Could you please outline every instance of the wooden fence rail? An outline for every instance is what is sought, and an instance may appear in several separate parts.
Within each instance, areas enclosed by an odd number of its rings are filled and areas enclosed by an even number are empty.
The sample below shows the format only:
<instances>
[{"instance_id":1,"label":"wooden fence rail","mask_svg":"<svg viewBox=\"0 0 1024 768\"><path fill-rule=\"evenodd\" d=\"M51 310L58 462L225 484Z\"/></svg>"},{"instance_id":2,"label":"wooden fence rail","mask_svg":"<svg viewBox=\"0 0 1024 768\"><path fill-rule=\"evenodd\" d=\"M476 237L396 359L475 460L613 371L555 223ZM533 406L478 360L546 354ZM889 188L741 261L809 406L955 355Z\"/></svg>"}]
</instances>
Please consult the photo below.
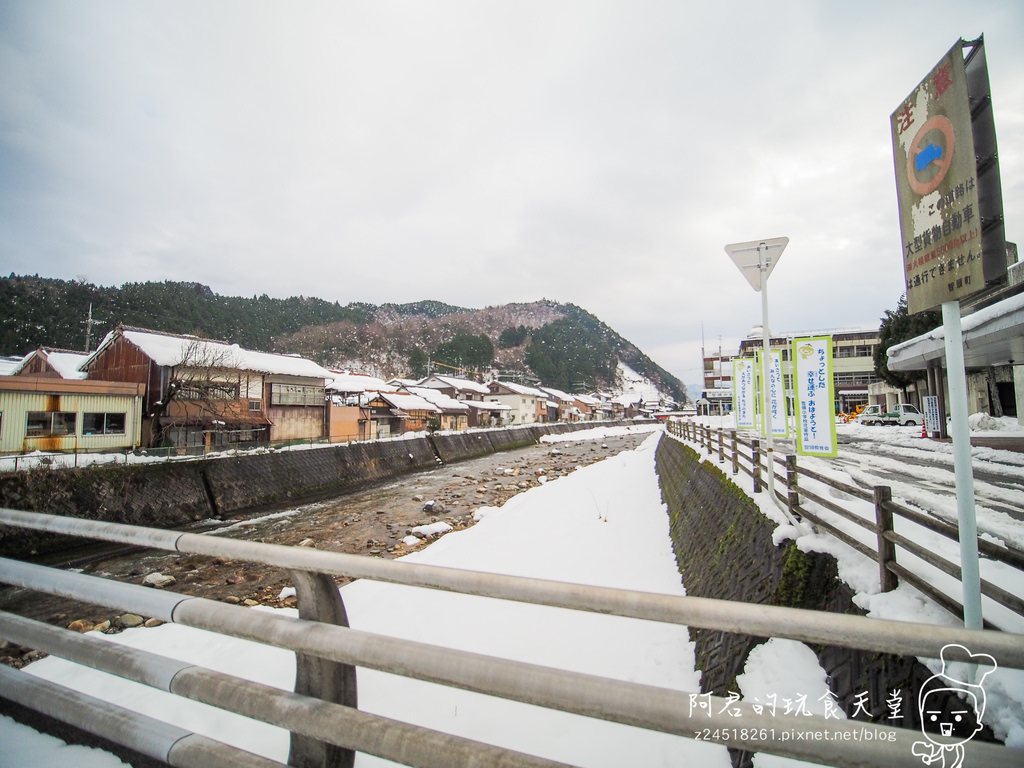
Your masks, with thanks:
<instances>
[{"instance_id":1,"label":"wooden fence rail","mask_svg":"<svg viewBox=\"0 0 1024 768\"><path fill-rule=\"evenodd\" d=\"M787 506L791 515L808 521L878 563L881 591L894 590L902 579L956 616L963 618L962 604L937 588L928 580L898 562L897 551L911 555L944 574L960 581L961 571L959 565L894 531L895 522L900 519L916 524L955 542L960 541L957 527L937 517L905 506L893 501L890 487L880 485L868 490L833 479L804 466L798 466L797 455L786 455L782 474L776 473L776 478L786 488L786 496L776 492L779 501ZM733 476L742 472L753 479L753 493L760 493L765 486L762 478L763 466L759 438L740 438L735 430L713 429L696 422L669 422L668 432L684 441L697 444L711 458L717 452L718 464L730 462ZM981 556L1024 572L1024 552L1009 545L1004 546L979 538L978 545ZM872 503L876 514L869 519L837 501L814 492L800 478L812 479L853 498ZM1024 599L982 578L981 593L1017 615L1024 616ZM875 535L875 544L871 545L851 535L817 511L806 507L806 500ZM986 628L998 628L989 621L985 621Z\"/></svg>"}]
</instances>

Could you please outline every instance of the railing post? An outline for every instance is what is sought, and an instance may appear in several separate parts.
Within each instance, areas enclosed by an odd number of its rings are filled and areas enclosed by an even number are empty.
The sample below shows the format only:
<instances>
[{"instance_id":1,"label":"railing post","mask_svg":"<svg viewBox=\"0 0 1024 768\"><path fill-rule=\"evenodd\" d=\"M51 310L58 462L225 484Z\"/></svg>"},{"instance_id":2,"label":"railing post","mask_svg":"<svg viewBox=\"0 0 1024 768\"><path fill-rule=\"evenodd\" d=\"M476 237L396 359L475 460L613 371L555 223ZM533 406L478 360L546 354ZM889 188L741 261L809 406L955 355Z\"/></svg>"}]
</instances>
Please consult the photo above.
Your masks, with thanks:
<instances>
[{"instance_id":1,"label":"railing post","mask_svg":"<svg viewBox=\"0 0 1024 768\"><path fill-rule=\"evenodd\" d=\"M762 485L761 480L760 447L760 439L754 438L751 443L752 449L752 463L753 491L755 494L761 492Z\"/></svg>"},{"instance_id":2,"label":"railing post","mask_svg":"<svg viewBox=\"0 0 1024 768\"><path fill-rule=\"evenodd\" d=\"M885 538L885 532L893 530L893 514L888 505L891 500L891 488L887 486L875 486L873 491L876 519L876 527L880 584L881 592L888 592L898 587L898 579L896 575L887 569L887 563L896 561L896 549L894 543Z\"/></svg>"},{"instance_id":3,"label":"railing post","mask_svg":"<svg viewBox=\"0 0 1024 768\"><path fill-rule=\"evenodd\" d=\"M730 438L732 457L732 474L735 475L739 473L739 456L737 448L737 434L734 428L731 432L731 440Z\"/></svg>"},{"instance_id":4,"label":"railing post","mask_svg":"<svg viewBox=\"0 0 1024 768\"><path fill-rule=\"evenodd\" d=\"M355 666L304 654L296 654L296 672L295 693L350 707L358 708ZM332 577L321 573L289 569L288 573L295 588L300 619L348 627L347 615L337 585ZM356 752L292 732L288 764L305 768L353 768Z\"/></svg>"},{"instance_id":5,"label":"railing post","mask_svg":"<svg viewBox=\"0 0 1024 768\"><path fill-rule=\"evenodd\" d=\"M712 437L711 427L707 425L704 429L704 447L709 458L712 454L713 450Z\"/></svg>"},{"instance_id":6,"label":"railing post","mask_svg":"<svg viewBox=\"0 0 1024 768\"><path fill-rule=\"evenodd\" d=\"M724 454L723 433L721 429L719 429L718 434L718 460L720 464L724 462Z\"/></svg>"},{"instance_id":7,"label":"railing post","mask_svg":"<svg viewBox=\"0 0 1024 768\"><path fill-rule=\"evenodd\" d=\"M791 516L795 519L799 518L797 511L799 504L797 458L795 454L788 454L785 461L788 508Z\"/></svg>"}]
</instances>

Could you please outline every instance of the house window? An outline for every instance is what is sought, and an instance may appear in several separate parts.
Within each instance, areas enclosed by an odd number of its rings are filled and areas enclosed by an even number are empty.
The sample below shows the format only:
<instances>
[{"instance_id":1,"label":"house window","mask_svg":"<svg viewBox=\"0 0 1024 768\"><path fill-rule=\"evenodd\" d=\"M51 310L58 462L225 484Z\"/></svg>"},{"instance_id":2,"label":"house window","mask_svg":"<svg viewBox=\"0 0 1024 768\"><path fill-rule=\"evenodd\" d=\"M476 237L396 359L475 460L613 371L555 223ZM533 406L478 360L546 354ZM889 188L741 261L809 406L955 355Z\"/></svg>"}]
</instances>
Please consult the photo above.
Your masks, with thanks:
<instances>
[{"instance_id":1,"label":"house window","mask_svg":"<svg viewBox=\"0 0 1024 768\"><path fill-rule=\"evenodd\" d=\"M260 400L249 400L249 411L254 412L258 412L262 410L262 404Z\"/></svg>"},{"instance_id":2,"label":"house window","mask_svg":"<svg viewBox=\"0 0 1024 768\"><path fill-rule=\"evenodd\" d=\"M271 394L271 405L289 405L322 406L325 401L325 391L323 387L301 385L273 384Z\"/></svg>"},{"instance_id":3,"label":"house window","mask_svg":"<svg viewBox=\"0 0 1024 768\"><path fill-rule=\"evenodd\" d=\"M83 413L82 435L101 435L116 434L123 435L126 431L126 413Z\"/></svg>"},{"instance_id":4,"label":"house window","mask_svg":"<svg viewBox=\"0 0 1024 768\"><path fill-rule=\"evenodd\" d=\"M45 437L71 435L76 434L76 413L70 412L27 412L26 437Z\"/></svg>"}]
</instances>

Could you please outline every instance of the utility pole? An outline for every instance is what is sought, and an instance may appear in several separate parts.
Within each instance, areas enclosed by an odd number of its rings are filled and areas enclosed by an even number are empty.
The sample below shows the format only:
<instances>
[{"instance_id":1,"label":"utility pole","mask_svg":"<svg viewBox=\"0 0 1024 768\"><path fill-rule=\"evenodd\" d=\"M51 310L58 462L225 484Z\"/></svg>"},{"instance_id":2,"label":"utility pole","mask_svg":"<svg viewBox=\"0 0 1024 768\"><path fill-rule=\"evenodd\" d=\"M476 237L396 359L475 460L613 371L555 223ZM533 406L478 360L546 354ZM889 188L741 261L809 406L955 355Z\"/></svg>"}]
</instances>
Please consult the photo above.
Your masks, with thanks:
<instances>
[{"instance_id":1,"label":"utility pole","mask_svg":"<svg viewBox=\"0 0 1024 768\"><path fill-rule=\"evenodd\" d=\"M93 307L92 303L90 303L88 313L86 324L87 328L85 342L85 352L89 354L91 346L91 335L93 323L92 311Z\"/></svg>"}]
</instances>

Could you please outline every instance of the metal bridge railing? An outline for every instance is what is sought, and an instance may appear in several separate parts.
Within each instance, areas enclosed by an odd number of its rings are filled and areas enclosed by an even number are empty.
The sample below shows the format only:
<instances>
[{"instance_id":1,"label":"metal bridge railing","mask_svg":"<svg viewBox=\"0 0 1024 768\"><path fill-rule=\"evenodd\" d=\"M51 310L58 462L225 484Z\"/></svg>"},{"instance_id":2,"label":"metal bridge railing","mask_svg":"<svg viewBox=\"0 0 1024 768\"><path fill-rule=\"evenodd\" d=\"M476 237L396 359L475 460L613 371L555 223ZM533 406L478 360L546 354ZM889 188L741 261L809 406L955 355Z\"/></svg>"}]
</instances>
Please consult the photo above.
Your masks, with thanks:
<instances>
[{"instance_id":1,"label":"metal bridge railing","mask_svg":"<svg viewBox=\"0 0 1024 768\"><path fill-rule=\"evenodd\" d=\"M994 657L1002 666L1024 668L1024 635L970 630L690 597L679 597L495 575L326 552L0 509L1 524L183 552L258 562L287 568L299 593L299 619L10 560L0 560L0 582L112 607L292 650L299 656L296 693L284 693L194 666L126 649L105 650L106 642L0 613L0 636L206 703L281 726L292 732L291 765L349 765L356 750L413 766L499 765L537 766L555 763L358 711L353 667L361 666L595 718L693 738L700 732L718 731L725 745L839 766L919 766L911 748L919 732L856 721L814 717L782 719L746 703L448 649L348 628L333 576L340 575L761 636L773 636L893 653L938 658L943 647L954 643ZM968 765L1020 765L1021 753L996 744L967 743ZM0 676L0 696L37 685L24 682L24 673L10 671ZM782 731L794 727L823 734L817 741L785 740ZM215 764L212 758L183 763L178 755L172 765ZM35 696L20 693L19 703L35 708ZM58 719L67 707L51 707ZM6 683L12 675L20 679L17 687ZM110 736L86 722L86 729Z\"/></svg>"}]
</instances>

